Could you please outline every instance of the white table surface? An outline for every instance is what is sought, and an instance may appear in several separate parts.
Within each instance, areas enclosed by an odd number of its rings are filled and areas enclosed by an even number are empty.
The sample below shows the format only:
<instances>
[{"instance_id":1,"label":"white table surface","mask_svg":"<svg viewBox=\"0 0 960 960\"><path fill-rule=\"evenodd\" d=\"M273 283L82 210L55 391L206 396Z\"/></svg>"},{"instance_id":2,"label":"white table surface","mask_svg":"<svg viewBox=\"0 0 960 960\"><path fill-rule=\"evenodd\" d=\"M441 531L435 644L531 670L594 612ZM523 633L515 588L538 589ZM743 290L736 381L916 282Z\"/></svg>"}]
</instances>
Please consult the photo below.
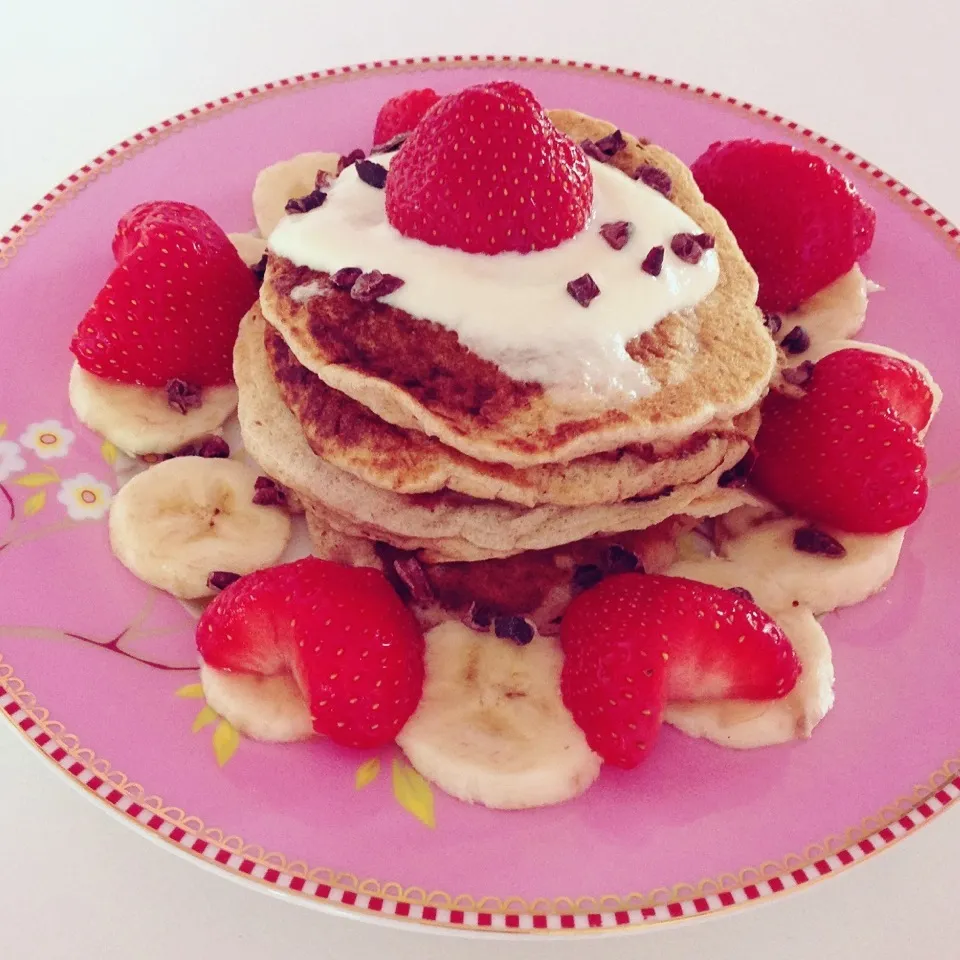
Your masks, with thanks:
<instances>
[{"instance_id":1,"label":"white table surface","mask_svg":"<svg viewBox=\"0 0 960 960\"><path fill-rule=\"evenodd\" d=\"M163 3L0 0L0 221L5 227L65 175L116 141L167 115L233 90L294 73L373 59L444 53L507 53L567 57L624 66L695 82L778 110L846 144L906 183L953 219L960 219L960 126L957 122L955 61L960 7L938 0L785 0L674 0L660 5L651 0L366 0L358 4L323 0L167 0ZM946 814L866 864L774 903L722 917L589 941L455 940L324 915L241 886L176 857L93 806L0 723L0 956L52 960L135 957L145 960L209 960L296 956L474 958L500 951L519 957L680 957L875 959L957 950L954 915L960 866L960 809Z\"/></svg>"}]
</instances>

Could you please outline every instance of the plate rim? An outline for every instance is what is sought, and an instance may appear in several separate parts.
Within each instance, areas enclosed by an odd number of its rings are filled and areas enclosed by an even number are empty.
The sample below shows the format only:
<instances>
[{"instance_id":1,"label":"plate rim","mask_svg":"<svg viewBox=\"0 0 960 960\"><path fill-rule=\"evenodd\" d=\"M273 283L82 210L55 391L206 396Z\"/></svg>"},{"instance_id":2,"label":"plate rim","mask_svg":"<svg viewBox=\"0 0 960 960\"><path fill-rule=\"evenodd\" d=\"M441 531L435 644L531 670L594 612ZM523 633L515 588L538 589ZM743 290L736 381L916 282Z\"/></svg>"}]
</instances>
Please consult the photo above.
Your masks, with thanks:
<instances>
[{"instance_id":1,"label":"plate rim","mask_svg":"<svg viewBox=\"0 0 960 960\"><path fill-rule=\"evenodd\" d=\"M292 870L301 865L227 835L153 796L84 746L40 706L0 652L0 710L27 741L92 797L169 847L260 889L297 894L291 899L364 917L418 924L434 930L515 933L569 933L632 929L721 912L760 900L774 898L844 870L876 854L934 818L960 798L960 755L948 760L924 783L840 836L834 835L798 854L695 883L681 883L644 894L526 900L457 895L358 878L326 868ZM841 164L850 164L889 190L930 225L960 254L960 229L909 188L844 146L772 111L708 89L654 74L567 59L489 54L421 57L376 61L304 73L237 91L164 119L115 144L57 184L0 237L0 270L9 266L27 239L90 182L184 127L283 92L380 72L409 72L446 67L495 69L526 68L604 74L641 83L652 83L756 115L830 151Z\"/></svg>"}]
</instances>

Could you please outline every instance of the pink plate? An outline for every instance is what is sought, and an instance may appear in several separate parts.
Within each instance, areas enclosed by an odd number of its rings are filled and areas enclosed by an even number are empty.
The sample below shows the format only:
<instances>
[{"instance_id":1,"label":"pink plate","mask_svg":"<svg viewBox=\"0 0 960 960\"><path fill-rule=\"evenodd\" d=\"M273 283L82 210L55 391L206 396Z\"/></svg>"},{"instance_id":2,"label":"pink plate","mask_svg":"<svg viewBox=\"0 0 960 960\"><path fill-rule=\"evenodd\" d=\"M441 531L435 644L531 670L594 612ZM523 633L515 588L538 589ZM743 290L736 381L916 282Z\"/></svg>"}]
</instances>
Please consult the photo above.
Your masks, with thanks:
<instances>
[{"instance_id":1,"label":"pink plate","mask_svg":"<svg viewBox=\"0 0 960 960\"><path fill-rule=\"evenodd\" d=\"M570 63L484 58L443 58L327 71L229 95L150 128L108 151L48 194L0 240L0 313L5 327L0 399L0 707L36 748L129 822L163 837L172 847L307 903L445 927L552 931L639 925L690 916L773 895L849 866L915 829L960 796L960 715L957 710L956 624L960 619L957 558L960 398L955 306L960 299L957 230L919 198L856 155L765 110L659 78ZM877 211L877 240L864 269L885 291L872 299L866 336L923 359L948 393L928 441L932 489L927 513L908 535L898 575L880 597L830 618L837 677L837 706L809 742L751 752L727 751L666 729L656 754L637 772L604 771L597 785L577 801L552 809L511 814L470 807L411 783L397 750L364 756L320 742L283 747L241 741L199 701L191 619L178 603L136 581L109 553L105 515L114 478L112 449L77 423L67 402L68 338L112 266L110 242L118 217L145 199L181 199L204 207L228 230L251 230L250 188L260 168L304 150L346 150L368 142L377 108L387 97L419 84L445 91L507 74L532 88L547 105L574 107L648 136L690 162L714 140L750 136L796 143L825 155L852 177Z\"/></svg>"}]
</instances>

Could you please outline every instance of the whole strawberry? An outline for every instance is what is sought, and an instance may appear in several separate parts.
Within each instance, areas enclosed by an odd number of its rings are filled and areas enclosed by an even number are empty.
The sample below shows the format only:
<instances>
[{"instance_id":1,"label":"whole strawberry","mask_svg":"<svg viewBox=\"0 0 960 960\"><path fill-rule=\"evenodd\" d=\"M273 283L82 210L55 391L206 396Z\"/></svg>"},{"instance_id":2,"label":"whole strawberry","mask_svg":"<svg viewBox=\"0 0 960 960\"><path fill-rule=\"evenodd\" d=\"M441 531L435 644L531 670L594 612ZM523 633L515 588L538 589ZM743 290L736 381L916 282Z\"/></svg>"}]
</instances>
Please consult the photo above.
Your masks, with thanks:
<instances>
[{"instance_id":1,"label":"whole strawberry","mask_svg":"<svg viewBox=\"0 0 960 960\"><path fill-rule=\"evenodd\" d=\"M786 144L747 140L714 143L690 168L707 201L720 211L759 278L758 305L767 312L787 311L796 307L848 271L870 248L874 235L876 214L841 172L817 156Z\"/></svg>"},{"instance_id":2,"label":"whole strawberry","mask_svg":"<svg viewBox=\"0 0 960 960\"><path fill-rule=\"evenodd\" d=\"M470 87L440 100L417 125L392 162L386 188L386 211L390 224L404 235L427 243L475 253L496 254L510 251L523 253L555 247L584 229L590 214L593 192L592 174L584 152L552 124L531 92L514 82L501 81Z\"/></svg>"},{"instance_id":3,"label":"whole strawberry","mask_svg":"<svg viewBox=\"0 0 960 960\"><path fill-rule=\"evenodd\" d=\"M926 455L917 433L930 421L932 402L930 390L915 368L901 360L857 349L845 349L826 356L816 364L800 398L772 391L763 403L761 426L755 441L756 461L750 477L753 484L774 502L810 520L856 533L883 533L911 524L921 515L927 500Z\"/></svg>"},{"instance_id":4,"label":"whole strawberry","mask_svg":"<svg viewBox=\"0 0 960 960\"><path fill-rule=\"evenodd\" d=\"M259 295L256 280L222 230L205 212L189 204L165 201L145 203L133 208L120 220L112 245L117 266L79 324L70 346L80 366L96 376L125 383L161 388L174 379L202 387L232 383L232 352L241 319Z\"/></svg>"},{"instance_id":5,"label":"whole strawberry","mask_svg":"<svg viewBox=\"0 0 960 960\"><path fill-rule=\"evenodd\" d=\"M315 731L342 745L363 748L390 744L419 704L424 680L423 638L412 616L382 574L370 568L353 568L311 557L246 576L227 587L205 611L197 627L197 645L204 662L217 669L264 675L291 672L308 703Z\"/></svg>"},{"instance_id":6,"label":"whole strawberry","mask_svg":"<svg viewBox=\"0 0 960 960\"><path fill-rule=\"evenodd\" d=\"M430 108L440 100L440 96L431 88L424 88L407 91L386 101L381 108L376 120L373 138L374 148L384 146L397 138L409 134L417 125Z\"/></svg>"},{"instance_id":7,"label":"whole strawberry","mask_svg":"<svg viewBox=\"0 0 960 960\"><path fill-rule=\"evenodd\" d=\"M682 578L657 575L624 574L607 578L572 601L562 621L561 636L565 659L560 682L563 702L585 734L590 747L609 763L630 769L645 760L657 740L666 701L736 699L778 699L790 693L801 675L796 653L778 626L752 602L733 592Z\"/></svg>"}]
</instances>

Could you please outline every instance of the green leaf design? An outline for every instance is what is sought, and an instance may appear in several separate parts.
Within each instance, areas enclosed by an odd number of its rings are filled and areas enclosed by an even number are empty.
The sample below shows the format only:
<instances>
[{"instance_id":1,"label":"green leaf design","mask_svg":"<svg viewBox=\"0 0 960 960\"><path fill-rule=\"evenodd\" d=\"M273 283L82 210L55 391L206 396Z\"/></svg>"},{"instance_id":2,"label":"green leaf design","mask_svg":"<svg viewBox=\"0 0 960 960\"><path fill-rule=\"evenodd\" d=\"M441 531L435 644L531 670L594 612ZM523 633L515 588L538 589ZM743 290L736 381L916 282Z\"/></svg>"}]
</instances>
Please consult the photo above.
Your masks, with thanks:
<instances>
[{"instance_id":1,"label":"green leaf design","mask_svg":"<svg viewBox=\"0 0 960 960\"><path fill-rule=\"evenodd\" d=\"M358 791L364 788L374 781L380 772L381 762L379 757L374 757L369 759L360 765L357 770L355 780L355 787Z\"/></svg>"},{"instance_id":2,"label":"green leaf design","mask_svg":"<svg viewBox=\"0 0 960 960\"><path fill-rule=\"evenodd\" d=\"M196 716L191 727L192 732L196 733L218 720L219 716L210 706L205 705Z\"/></svg>"},{"instance_id":3,"label":"green leaf design","mask_svg":"<svg viewBox=\"0 0 960 960\"><path fill-rule=\"evenodd\" d=\"M412 815L431 829L435 829L434 800L432 790L428 782L414 769L398 759L394 759L392 765L392 782L394 795L399 804Z\"/></svg>"},{"instance_id":4,"label":"green leaf design","mask_svg":"<svg viewBox=\"0 0 960 960\"><path fill-rule=\"evenodd\" d=\"M105 440L101 446L101 454L106 463L112 466L117 462L118 450L114 444L108 440Z\"/></svg>"},{"instance_id":5,"label":"green leaf design","mask_svg":"<svg viewBox=\"0 0 960 960\"><path fill-rule=\"evenodd\" d=\"M240 736L237 730L226 720L221 720L213 732L212 743L218 766L223 767L232 757L240 743Z\"/></svg>"},{"instance_id":6,"label":"green leaf design","mask_svg":"<svg viewBox=\"0 0 960 960\"><path fill-rule=\"evenodd\" d=\"M30 488L46 486L56 481L56 477L49 474L41 473L26 474L18 478L14 481L17 485Z\"/></svg>"},{"instance_id":7,"label":"green leaf design","mask_svg":"<svg viewBox=\"0 0 960 960\"><path fill-rule=\"evenodd\" d=\"M46 492L41 490L27 499L24 504L24 515L29 516L35 515L42 509L46 501Z\"/></svg>"},{"instance_id":8,"label":"green leaf design","mask_svg":"<svg viewBox=\"0 0 960 960\"><path fill-rule=\"evenodd\" d=\"M186 685L178 689L175 693L176 697L188 699L204 699L204 693L201 683L195 683Z\"/></svg>"}]
</instances>

